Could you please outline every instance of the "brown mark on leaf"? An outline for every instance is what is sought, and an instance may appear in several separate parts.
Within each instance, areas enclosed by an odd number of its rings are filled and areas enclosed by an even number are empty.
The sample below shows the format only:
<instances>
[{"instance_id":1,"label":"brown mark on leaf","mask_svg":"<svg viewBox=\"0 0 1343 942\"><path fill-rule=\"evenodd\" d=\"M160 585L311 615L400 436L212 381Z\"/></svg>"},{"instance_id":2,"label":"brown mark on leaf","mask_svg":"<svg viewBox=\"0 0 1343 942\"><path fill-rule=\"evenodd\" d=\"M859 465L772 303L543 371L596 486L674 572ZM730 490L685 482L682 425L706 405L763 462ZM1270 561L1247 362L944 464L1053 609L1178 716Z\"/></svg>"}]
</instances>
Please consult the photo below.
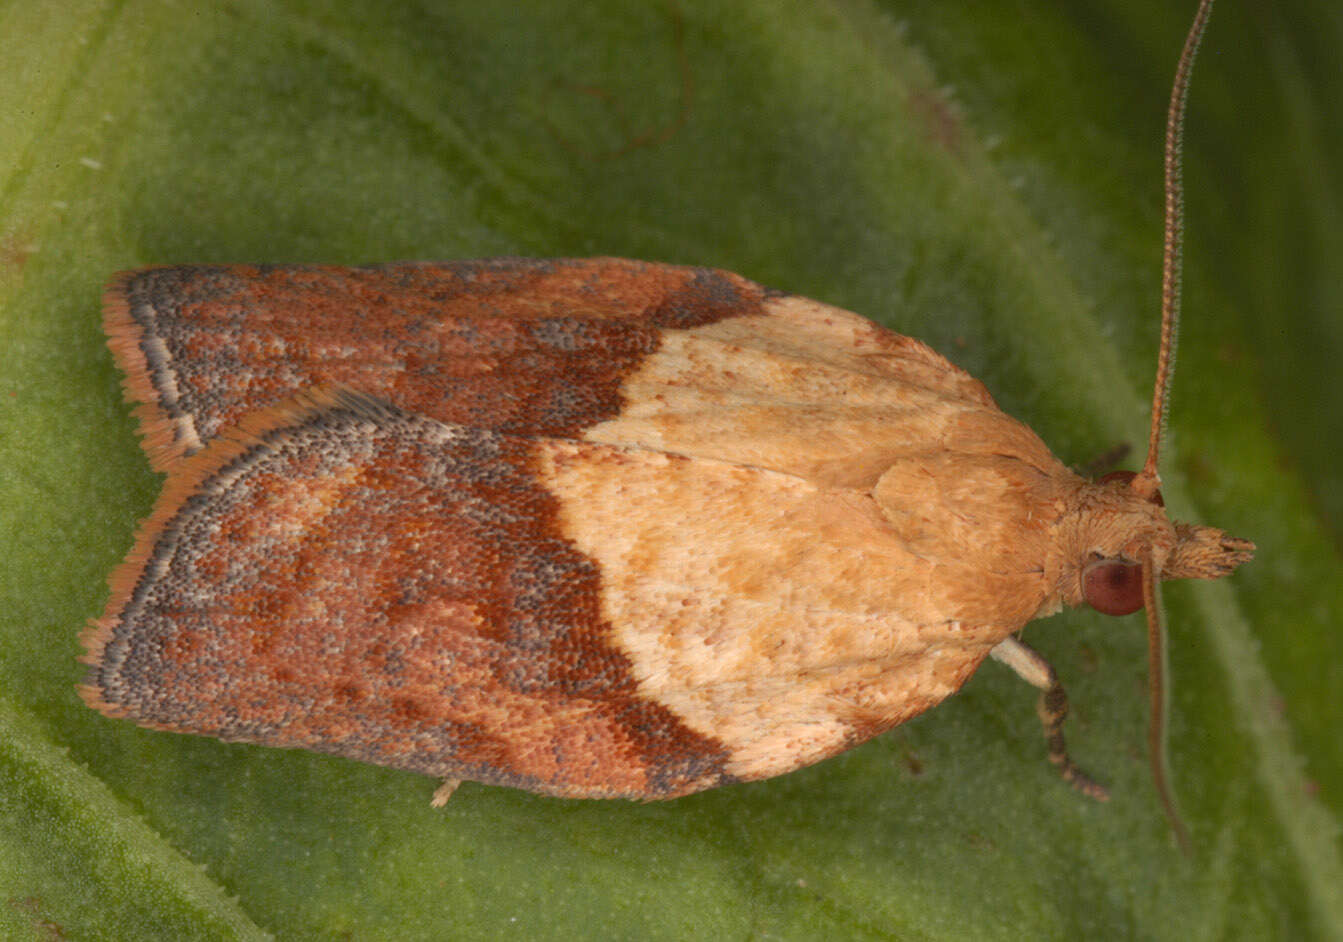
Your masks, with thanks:
<instances>
[{"instance_id":1,"label":"brown mark on leaf","mask_svg":"<svg viewBox=\"0 0 1343 942\"><path fill-rule=\"evenodd\" d=\"M936 141L949 153L960 158L962 154L962 123L947 99L939 92L917 89L909 97L910 110L921 120L926 135L931 139Z\"/></svg>"},{"instance_id":2,"label":"brown mark on leaf","mask_svg":"<svg viewBox=\"0 0 1343 942\"><path fill-rule=\"evenodd\" d=\"M50 940L60 940L68 938L62 925L52 920L43 917L42 912L43 904L41 899L35 895L21 898L15 897L8 898L7 902L11 909L28 917L35 938Z\"/></svg>"},{"instance_id":3,"label":"brown mark on leaf","mask_svg":"<svg viewBox=\"0 0 1343 942\"><path fill-rule=\"evenodd\" d=\"M1215 467L1202 453L1192 451L1181 454L1180 461L1181 469L1192 486L1200 490L1209 490L1214 484L1217 477Z\"/></svg>"},{"instance_id":4,"label":"brown mark on leaf","mask_svg":"<svg viewBox=\"0 0 1343 942\"><path fill-rule=\"evenodd\" d=\"M639 128L635 126L619 97L601 86L573 82L556 78L550 84L551 95L558 91L584 97L598 104L615 124L622 142L611 148L587 148L566 134L548 117L541 118L552 135L563 148L589 161L604 161L620 157L638 149L662 144L671 139L687 122L692 109L695 90L694 78L686 52L684 22L679 9L673 4L669 11L672 26L676 65L679 82L678 104L675 113L661 125ZM542 109L547 116L553 109L548 106Z\"/></svg>"},{"instance_id":5,"label":"brown mark on leaf","mask_svg":"<svg viewBox=\"0 0 1343 942\"><path fill-rule=\"evenodd\" d=\"M34 240L15 232L10 232L0 238L0 281L7 281L21 277L28 261L36 250Z\"/></svg>"},{"instance_id":6,"label":"brown mark on leaf","mask_svg":"<svg viewBox=\"0 0 1343 942\"><path fill-rule=\"evenodd\" d=\"M1078 649L1078 659L1081 669L1088 674L1093 674L1099 669L1100 659L1095 649L1089 645L1085 644L1081 644Z\"/></svg>"},{"instance_id":7,"label":"brown mark on leaf","mask_svg":"<svg viewBox=\"0 0 1343 942\"><path fill-rule=\"evenodd\" d=\"M992 851L996 850L996 844L987 836L979 832L971 832L966 835L967 844L971 847L977 850Z\"/></svg>"}]
</instances>

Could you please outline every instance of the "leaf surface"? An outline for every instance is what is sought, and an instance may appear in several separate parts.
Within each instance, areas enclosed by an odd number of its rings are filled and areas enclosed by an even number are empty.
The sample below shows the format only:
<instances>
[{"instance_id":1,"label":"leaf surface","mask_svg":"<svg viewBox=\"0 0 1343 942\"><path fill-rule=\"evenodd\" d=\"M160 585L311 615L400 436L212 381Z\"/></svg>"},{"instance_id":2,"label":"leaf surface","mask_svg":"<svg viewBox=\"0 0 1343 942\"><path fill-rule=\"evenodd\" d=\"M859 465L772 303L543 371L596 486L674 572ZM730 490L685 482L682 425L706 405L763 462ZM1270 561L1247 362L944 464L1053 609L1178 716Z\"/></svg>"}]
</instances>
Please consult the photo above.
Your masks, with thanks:
<instances>
[{"instance_id":1,"label":"leaf surface","mask_svg":"<svg viewBox=\"0 0 1343 942\"><path fill-rule=\"evenodd\" d=\"M78 702L78 636L160 485L141 456L99 324L99 287L118 268L182 262L372 262L403 258L606 254L715 266L860 312L929 342L982 379L1005 409L1030 423L1065 461L1081 464L1120 441L1145 442L1160 260L1160 148L1167 88L1191 10L1156 1L977 5L866 0L377 4L319 0L201 5L91 1L0 5L0 520L8 551L0 579L0 924L15 937L520 937L1295 938L1343 934L1340 718L1343 500L1337 442L1343 439L1343 291L1332 267L1343 251L1343 78L1333 64L1343 13L1314 4L1220 5L1194 77L1188 130L1189 230L1186 309L1166 471L1166 499L1178 515L1256 539L1260 556L1225 584L1170 586L1174 779L1198 849L1192 860L1175 851L1147 774L1142 616L1114 620L1072 611L1030 627L1028 637L1060 670L1075 706L1068 733L1077 759L1110 785L1115 800L1099 806L1067 790L1047 767L1030 691L992 663L939 709L845 756L779 779L654 805L567 802L467 784L442 811L428 807L432 781L337 759L151 732L102 718Z\"/></svg>"}]
</instances>

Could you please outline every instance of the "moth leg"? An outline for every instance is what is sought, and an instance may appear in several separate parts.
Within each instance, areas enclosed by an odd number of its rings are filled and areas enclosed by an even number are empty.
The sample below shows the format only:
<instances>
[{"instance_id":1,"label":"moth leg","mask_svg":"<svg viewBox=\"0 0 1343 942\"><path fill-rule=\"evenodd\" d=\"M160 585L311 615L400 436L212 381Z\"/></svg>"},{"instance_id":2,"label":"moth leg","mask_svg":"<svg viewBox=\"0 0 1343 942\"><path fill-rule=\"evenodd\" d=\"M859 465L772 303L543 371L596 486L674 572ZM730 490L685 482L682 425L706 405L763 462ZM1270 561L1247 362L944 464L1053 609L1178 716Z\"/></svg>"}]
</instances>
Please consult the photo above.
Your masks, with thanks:
<instances>
[{"instance_id":1,"label":"moth leg","mask_svg":"<svg viewBox=\"0 0 1343 942\"><path fill-rule=\"evenodd\" d=\"M1066 694L1053 667L1037 652L1019 640L1009 637L998 644L990 652L993 657L1010 668L1028 683L1042 691L1037 707L1048 745L1050 762L1058 768L1063 779L1081 792L1098 801L1108 801L1109 791L1079 768L1068 755L1062 727L1069 708Z\"/></svg>"},{"instance_id":2,"label":"moth leg","mask_svg":"<svg viewBox=\"0 0 1343 942\"><path fill-rule=\"evenodd\" d=\"M1093 480L1116 468L1121 461L1128 456L1132 449L1131 445L1126 442L1120 442L1106 451L1097 455L1079 468L1074 469L1089 480Z\"/></svg>"},{"instance_id":3,"label":"moth leg","mask_svg":"<svg viewBox=\"0 0 1343 942\"><path fill-rule=\"evenodd\" d=\"M461 779L447 778L443 782L435 791L431 799L431 807L443 807L463 781Z\"/></svg>"}]
</instances>

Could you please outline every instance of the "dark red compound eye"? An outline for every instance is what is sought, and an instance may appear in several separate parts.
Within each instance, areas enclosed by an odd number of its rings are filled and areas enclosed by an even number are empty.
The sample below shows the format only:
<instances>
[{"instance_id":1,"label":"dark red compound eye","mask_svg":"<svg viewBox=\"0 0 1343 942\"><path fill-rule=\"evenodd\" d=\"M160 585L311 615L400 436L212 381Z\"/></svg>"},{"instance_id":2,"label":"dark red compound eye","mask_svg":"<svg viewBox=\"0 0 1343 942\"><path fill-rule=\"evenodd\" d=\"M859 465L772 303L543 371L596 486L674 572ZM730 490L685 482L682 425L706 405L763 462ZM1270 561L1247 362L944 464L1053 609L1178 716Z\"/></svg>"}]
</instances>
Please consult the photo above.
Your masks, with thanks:
<instances>
[{"instance_id":1,"label":"dark red compound eye","mask_svg":"<svg viewBox=\"0 0 1343 942\"><path fill-rule=\"evenodd\" d=\"M1098 559L1088 564L1083 571L1083 592L1086 602L1094 609L1104 614L1116 616L1128 615L1142 608L1144 604L1141 564L1112 559Z\"/></svg>"},{"instance_id":2,"label":"dark red compound eye","mask_svg":"<svg viewBox=\"0 0 1343 942\"><path fill-rule=\"evenodd\" d=\"M1117 481L1126 484L1131 484L1132 480L1137 477L1137 473L1129 470L1117 470L1107 473L1100 477L1097 483L1104 484ZM1164 500L1159 490L1153 496L1152 501L1159 506L1164 507Z\"/></svg>"}]
</instances>

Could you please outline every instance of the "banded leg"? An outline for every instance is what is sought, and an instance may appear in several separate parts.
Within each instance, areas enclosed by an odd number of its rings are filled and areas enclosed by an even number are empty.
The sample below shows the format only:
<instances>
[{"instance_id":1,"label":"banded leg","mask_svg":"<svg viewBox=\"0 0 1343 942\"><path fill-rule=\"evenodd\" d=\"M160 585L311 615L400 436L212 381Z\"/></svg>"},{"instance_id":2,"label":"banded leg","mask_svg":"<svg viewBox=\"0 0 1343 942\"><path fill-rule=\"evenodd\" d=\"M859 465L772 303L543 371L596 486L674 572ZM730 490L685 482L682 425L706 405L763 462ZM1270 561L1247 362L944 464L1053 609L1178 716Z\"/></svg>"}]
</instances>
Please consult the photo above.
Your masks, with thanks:
<instances>
[{"instance_id":1,"label":"banded leg","mask_svg":"<svg viewBox=\"0 0 1343 942\"><path fill-rule=\"evenodd\" d=\"M1025 681L1042 691L1037 708L1048 745L1049 761L1058 768L1063 779L1081 792L1098 801L1108 801L1108 790L1093 779L1073 762L1068 754L1062 728L1068 709L1067 697L1054 669L1040 654L1019 640L1009 637L993 648L990 653L995 659L1009 667Z\"/></svg>"}]
</instances>

